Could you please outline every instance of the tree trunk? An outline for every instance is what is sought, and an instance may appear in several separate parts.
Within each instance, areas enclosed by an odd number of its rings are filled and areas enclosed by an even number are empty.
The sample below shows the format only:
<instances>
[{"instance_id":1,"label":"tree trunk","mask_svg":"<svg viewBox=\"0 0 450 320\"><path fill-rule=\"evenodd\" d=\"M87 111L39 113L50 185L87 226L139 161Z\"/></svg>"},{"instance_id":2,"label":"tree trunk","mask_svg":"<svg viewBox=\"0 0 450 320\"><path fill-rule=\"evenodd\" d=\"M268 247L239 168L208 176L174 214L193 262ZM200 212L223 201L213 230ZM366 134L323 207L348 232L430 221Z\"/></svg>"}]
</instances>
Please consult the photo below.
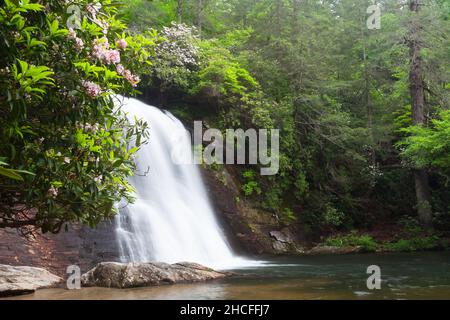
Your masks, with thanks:
<instances>
[{"instance_id":1,"label":"tree trunk","mask_svg":"<svg viewBox=\"0 0 450 320\"><path fill-rule=\"evenodd\" d=\"M197 0L197 26L199 35L201 38L202 33L203 17L204 4L204 0Z\"/></svg>"},{"instance_id":2,"label":"tree trunk","mask_svg":"<svg viewBox=\"0 0 450 320\"><path fill-rule=\"evenodd\" d=\"M374 132L373 113L373 107L371 99L371 92L370 77L369 70L367 49L366 45L367 41L367 35L365 31L365 24L363 20L361 20L361 26L363 26L361 31L362 45L362 51L364 70L364 101L366 106L367 120L367 127L369 131L370 141L370 158L371 164L375 169L376 163L376 153ZM363 18L363 13L359 15Z\"/></svg>"},{"instance_id":3,"label":"tree trunk","mask_svg":"<svg viewBox=\"0 0 450 320\"><path fill-rule=\"evenodd\" d=\"M167 98L166 93L163 87L161 85L159 92L159 106L162 107L166 107L167 105Z\"/></svg>"},{"instance_id":4,"label":"tree trunk","mask_svg":"<svg viewBox=\"0 0 450 320\"><path fill-rule=\"evenodd\" d=\"M422 69L421 46L419 34L419 23L414 17L410 25L410 33L409 44L411 64L409 77L413 124L416 125L426 125L424 90ZM422 223L428 226L431 226L432 219L431 196L427 173L423 168L414 170L416 196L417 198L417 208L419 219ZM417 15L420 10L420 5L418 0L410 0L410 10Z\"/></svg>"},{"instance_id":5,"label":"tree trunk","mask_svg":"<svg viewBox=\"0 0 450 320\"><path fill-rule=\"evenodd\" d=\"M177 5L177 13L178 23L182 23L183 9L183 1L185 0L178 0Z\"/></svg>"},{"instance_id":6,"label":"tree trunk","mask_svg":"<svg viewBox=\"0 0 450 320\"><path fill-rule=\"evenodd\" d=\"M276 2L275 13L275 31L277 36L280 37L281 35L282 26L281 25L282 19L281 14L282 16L282 5L281 0L277 0Z\"/></svg>"},{"instance_id":7,"label":"tree trunk","mask_svg":"<svg viewBox=\"0 0 450 320\"><path fill-rule=\"evenodd\" d=\"M300 11L300 7L301 5L300 0L292 0L292 21L291 26L292 24L292 29L291 31L293 35L294 39L294 42L297 38L298 40L298 33L300 33L299 15Z\"/></svg>"}]
</instances>

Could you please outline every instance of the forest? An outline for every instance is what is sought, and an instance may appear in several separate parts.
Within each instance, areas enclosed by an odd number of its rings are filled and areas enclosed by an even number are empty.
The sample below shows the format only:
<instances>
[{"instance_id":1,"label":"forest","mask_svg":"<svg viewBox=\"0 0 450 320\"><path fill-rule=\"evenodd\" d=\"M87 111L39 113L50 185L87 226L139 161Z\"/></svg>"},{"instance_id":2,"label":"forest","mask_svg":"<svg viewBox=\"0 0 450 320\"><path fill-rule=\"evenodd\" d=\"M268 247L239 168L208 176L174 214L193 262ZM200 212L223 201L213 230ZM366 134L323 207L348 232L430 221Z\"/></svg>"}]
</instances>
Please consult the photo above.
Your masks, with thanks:
<instances>
[{"instance_id":1,"label":"forest","mask_svg":"<svg viewBox=\"0 0 450 320\"><path fill-rule=\"evenodd\" d=\"M35 231L58 233L70 223L81 223L92 227L116 214L115 203L125 198L133 201L133 189L128 180L135 168L134 159L140 147L153 138L146 130L153 125L140 120L131 123L115 106L114 95L134 96L159 108L167 109L188 125L201 119L211 128L280 129L279 174L261 177L258 165L235 166L241 199L275 216L281 226L300 225L328 243L373 246L371 231L393 229L404 237L390 244L393 249L418 250L434 248L450 235L450 2L446 0L141 0L116 1L3 0L0 8L0 228L16 228L25 234ZM134 148L126 147L129 141L134 141Z\"/></svg>"}]
</instances>

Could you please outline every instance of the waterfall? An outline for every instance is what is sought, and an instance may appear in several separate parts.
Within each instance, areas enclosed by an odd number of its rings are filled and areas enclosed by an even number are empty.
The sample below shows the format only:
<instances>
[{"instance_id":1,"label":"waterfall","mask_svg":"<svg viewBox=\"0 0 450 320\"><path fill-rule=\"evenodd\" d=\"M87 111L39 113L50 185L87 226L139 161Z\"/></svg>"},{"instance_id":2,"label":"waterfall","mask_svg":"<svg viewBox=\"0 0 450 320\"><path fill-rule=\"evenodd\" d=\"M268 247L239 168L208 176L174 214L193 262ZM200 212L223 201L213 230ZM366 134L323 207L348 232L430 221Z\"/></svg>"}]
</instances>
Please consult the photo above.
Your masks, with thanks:
<instances>
[{"instance_id":1,"label":"waterfall","mask_svg":"<svg viewBox=\"0 0 450 320\"><path fill-rule=\"evenodd\" d=\"M123 104L122 108L132 122L134 118L143 119L150 125L150 141L140 149L136 156L137 174L129 179L136 191L136 201L132 204L120 204L120 213L116 218L116 233L123 262L138 262L159 261L171 263L184 261L195 262L217 268L226 268L242 264L245 259L235 257L215 217L214 211L210 203L197 166L192 164L178 164L173 161L174 151L190 157L193 151L189 134L181 122L170 113L145 104L135 99L120 98Z\"/></svg>"}]
</instances>

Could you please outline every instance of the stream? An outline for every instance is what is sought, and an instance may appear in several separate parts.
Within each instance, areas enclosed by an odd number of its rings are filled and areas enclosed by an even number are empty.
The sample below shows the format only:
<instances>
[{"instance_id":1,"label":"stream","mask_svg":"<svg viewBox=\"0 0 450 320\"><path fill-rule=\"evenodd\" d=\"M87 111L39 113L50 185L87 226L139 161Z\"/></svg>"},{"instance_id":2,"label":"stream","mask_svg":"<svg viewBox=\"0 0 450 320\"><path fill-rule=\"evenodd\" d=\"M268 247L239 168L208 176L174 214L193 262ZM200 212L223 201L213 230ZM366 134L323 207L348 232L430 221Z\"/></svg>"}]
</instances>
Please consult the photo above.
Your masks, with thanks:
<instances>
[{"instance_id":1,"label":"stream","mask_svg":"<svg viewBox=\"0 0 450 320\"><path fill-rule=\"evenodd\" d=\"M203 283L169 285L165 286L129 289L86 288L80 290L50 289L40 290L33 294L18 297L14 299L135 299L143 300L154 299L184 299L188 300L229 299L233 300L248 299L284 299L288 300L307 299L450 299L450 252L424 252L420 253L404 253L314 256L266 258L263 265L231 270L239 274L233 278ZM380 290L367 290L366 281L369 276L366 272L368 265L378 265L381 269L382 284Z\"/></svg>"}]
</instances>

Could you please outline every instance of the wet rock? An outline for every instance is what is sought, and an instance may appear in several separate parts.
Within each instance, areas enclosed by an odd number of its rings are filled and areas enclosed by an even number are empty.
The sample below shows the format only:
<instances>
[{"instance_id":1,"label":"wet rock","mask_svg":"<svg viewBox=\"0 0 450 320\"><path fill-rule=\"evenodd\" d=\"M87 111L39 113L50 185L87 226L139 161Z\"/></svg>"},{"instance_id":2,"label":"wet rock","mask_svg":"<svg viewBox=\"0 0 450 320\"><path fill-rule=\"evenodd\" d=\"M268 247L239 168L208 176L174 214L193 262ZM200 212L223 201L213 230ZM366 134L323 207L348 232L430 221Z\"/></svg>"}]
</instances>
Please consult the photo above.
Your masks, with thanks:
<instances>
[{"instance_id":1,"label":"wet rock","mask_svg":"<svg viewBox=\"0 0 450 320\"><path fill-rule=\"evenodd\" d=\"M359 246L351 247L344 247L324 246L317 246L306 252L309 254L346 254L359 253L364 252L363 248Z\"/></svg>"},{"instance_id":2,"label":"wet rock","mask_svg":"<svg viewBox=\"0 0 450 320\"><path fill-rule=\"evenodd\" d=\"M237 178L238 174L232 166L225 166L219 170L212 170L209 168L202 168L203 179L212 203L217 214L218 219L229 241L235 252L244 255L253 254L276 253L272 246L272 241L268 231L278 228L278 222L272 214L263 210L252 207L250 203L241 196L239 182Z\"/></svg>"},{"instance_id":3,"label":"wet rock","mask_svg":"<svg viewBox=\"0 0 450 320\"><path fill-rule=\"evenodd\" d=\"M289 233L287 233L280 231L272 231L268 234L277 241L283 243L292 244L294 241L292 237Z\"/></svg>"},{"instance_id":4,"label":"wet rock","mask_svg":"<svg viewBox=\"0 0 450 320\"><path fill-rule=\"evenodd\" d=\"M53 287L63 281L63 279L53 274L46 270L41 268L22 266L18 266L0 265L0 296L11 296L31 293L38 289L44 288Z\"/></svg>"},{"instance_id":5,"label":"wet rock","mask_svg":"<svg viewBox=\"0 0 450 320\"><path fill-rule=\"evenodd\" d=\"M290 250L290 246L288 244L281 242L277 241L273 241L272 246L275 252L278 253L288 253Z\"/></svg>"},{"instance_id":6,"label":"wet rock","mask_svg":"<svg viewBox=\"0 0 450 320\"><path fill-rule=\"evenodd\" d=\"M273 231L269 232L269 234L272 240L272 246L276 253L290 253L299 252L301 251L297 249L296 242L294 237L289 230L285 229L284 230L278 231Z\"/></svg>"},{"instance_id":7,"label":"wet rock","mask_svg":"<svg viewBox=\"0 0 450 320\"><path fill-rule=\"evenodd\" d=\"M197 282L223 278L233 274L226 272L219 272L195 263L184 262L173 264L162 263L158 262L144 263L130 263L126 264L113 262L105 262L100 264L83 275L81 281L83 286L93 287L94 286L100 287L129 288L137 287L154 286L187 282Z\"/></svg>"},{"instance_id":8,"label":"wet rock","mask_svg":"<svg viewBox=\"0 0 450 320\"><path fill-rule=\"evenodd\" d=\"M83 270L89 270L98 263L104 261L120 261L120 252L115 232L115 224L114 220L105 220L98 225L94 230L87 226L73 225L68 225L68 231L63 231L58 234L44 234L36 232L33 238L24 237L16 229L0 229L0 263L9 265L41 267L57 275L64 277L66 276L66 268L70 265L77 265Z\"/></svg>"}]
</instances>

